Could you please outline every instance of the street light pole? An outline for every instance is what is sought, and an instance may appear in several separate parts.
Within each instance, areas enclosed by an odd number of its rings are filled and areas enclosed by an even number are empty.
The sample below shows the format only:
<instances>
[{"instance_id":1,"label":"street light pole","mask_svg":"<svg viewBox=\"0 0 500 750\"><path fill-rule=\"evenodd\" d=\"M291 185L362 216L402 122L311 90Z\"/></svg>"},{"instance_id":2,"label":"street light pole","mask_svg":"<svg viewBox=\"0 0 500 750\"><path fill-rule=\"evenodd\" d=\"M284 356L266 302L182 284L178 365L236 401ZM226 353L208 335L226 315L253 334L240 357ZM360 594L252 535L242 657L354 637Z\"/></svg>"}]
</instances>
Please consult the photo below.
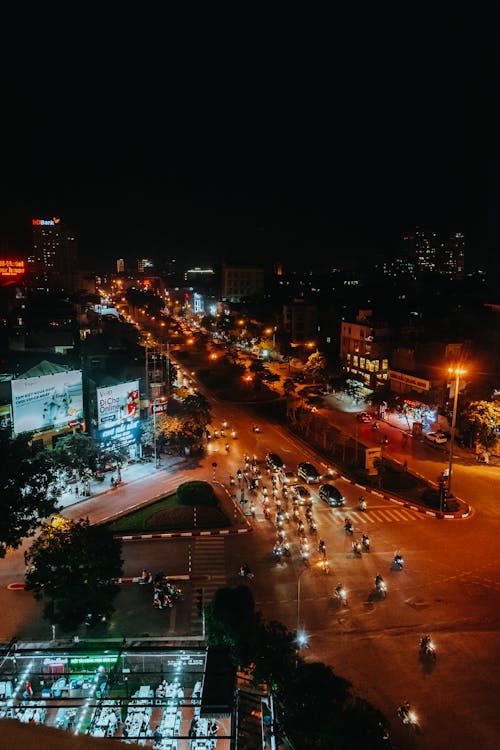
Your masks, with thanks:
<instances>
[{"instance_id":1,"label":"street light pole","mask_svg":"<svg viewBox=\"0 0 500 750\"><path fill-rule=\"evenodd\" d=\"M155 470L157 467L157 445L156 422L156 399L154 399L153 402L153 419L154 441L154 462Z\"/></svg>"},{"instance_id":2,"label":"street light pole","mask_svg":"<svg viewBox=\"0 0 500 750\"><path fill-rule=\"evenodd\" d=\"M448 372L455 375L454 398L451 430L450 437L449 457L448 474L448 495L451 496L452 476L453 451L455 431L458 399L460 376L465 374L465 370L458 368L449 368ZM442 504L442 498L441 500L441 506Z\"/></svg>"},{"instance_id":3,"label":"street light pole","mask_svg":"<svg viewBox=\"0 0 500 750\"><path fill-rule=\"evenodd\" d=\"M296 626L296 630L297 634L299 633L300 621L300 583L302 575L311 568L304 568L299 574L297 578L297 611Z\"/></svg>"}]
</instances>

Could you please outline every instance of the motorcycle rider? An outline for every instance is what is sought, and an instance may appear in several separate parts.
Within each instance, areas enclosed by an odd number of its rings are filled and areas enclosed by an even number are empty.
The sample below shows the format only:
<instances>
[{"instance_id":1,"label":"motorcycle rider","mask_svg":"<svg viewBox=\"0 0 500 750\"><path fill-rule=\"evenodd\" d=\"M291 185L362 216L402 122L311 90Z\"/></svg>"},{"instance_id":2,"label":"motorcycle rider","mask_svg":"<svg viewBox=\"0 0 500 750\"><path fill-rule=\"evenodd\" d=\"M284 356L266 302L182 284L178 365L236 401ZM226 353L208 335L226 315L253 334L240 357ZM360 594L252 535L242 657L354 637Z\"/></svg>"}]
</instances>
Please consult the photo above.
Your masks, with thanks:
<instances>
[{"instance_id":1,"label":"motorcycle rider","mask_svg":"<svg viewBox=\"0 0 500 750\"><path fill-rule=\"evenodd\" d=\"M359 506L361 511L366 511L367 507L366 501L363 496L360 496L359 499Z\"/></svg>"},{"instance_id":2,"label":"motorcycle rider","mask_svg":"<svg viewBox=\"0 0 500 750\"><path fill-rule=\"evenodd\" d=\"M326 554L326 545L324 541L325 540L320 539L318 546L318 550L324 557Z\"/></svg>"},{"instance_id":3,"label":"motorcycle rider","mask_svg":"<svg viewBox=\"0 0 500 750\"><path fill-rule=\"evenodd\" d=\"M344 588L342 584L340 582L336 585L334 594L336 598L340 600L342 603L346 604L347 600L346 599L346 593Z\"/></svg>"},{"instance_id":4,"label":"motorcycle rider","mask_svg":"<svg viewBox=\"0 0 500 750\"><path fill-rule=\"evenodd\" d=\"M402 568L403 566L403 559L399 551L396 551L394 557L394 563L397 567Z\"/></svg>"},{"instance_id":5,"label":"motorcycle rider","mask_svg":"<svg viewBox=\"0 0 500 750\"><path fill-rule=\"evenodd\" d=\"M240 568L240 575L243 577L249 578L250 579L254 577L254 575L247 564L242 564Z\"/></svg>"},{"instance_id":6,"label":"motorcycle rider","mask_svg":"<svg viewBox=\"0 0 500 750\"><path fill-rule=\"evenodd\" d=\"M383 583L384 583L383 578L380 574L377 574L375 578L375 587L378 589L380 589Z\"/></svg>"},{"instance_id":7,"label":"motorcycle rider","mask_svg":"<svg viewBox=\"0 0 500 750\"><path fill-rule=\"evenodd\" d=\"M344 523L344 527L346 532L352 534L353 532L353 528L352 523L348 516L346 516Z\"/></svg>"},{"instance_id":8,"label":"motorcycle rider","mask_svg":"<svg viewBox=\"0 0 500 750\"><path fill-rule=\"evenodd\" d=\"M363 532L362 539L362 544L365 550L369 549L370 543L369 537L365 534Z\"/></svg>"},{"instance_id":9,"label":"motorcycle rider","mask_svg":"<svg viewBox=\"0 0 500 750\"><path fill-rule=\"evenodd\" d=\"M434 650L430 634L427 634L421 638L420 643L420 650L422 654L433 655Z\"/></svg>"},{"instance_id":10,"label":"motorcycle rider","mask_svg":"<svg viewBox=\"0 0 500 750\"><path fill-rule=\"evenodd\" d=\"M411 707L409 701L406 701L399 707L398 712L403 721L406 722L408 721Z\"/></svg>"}]
</instances>

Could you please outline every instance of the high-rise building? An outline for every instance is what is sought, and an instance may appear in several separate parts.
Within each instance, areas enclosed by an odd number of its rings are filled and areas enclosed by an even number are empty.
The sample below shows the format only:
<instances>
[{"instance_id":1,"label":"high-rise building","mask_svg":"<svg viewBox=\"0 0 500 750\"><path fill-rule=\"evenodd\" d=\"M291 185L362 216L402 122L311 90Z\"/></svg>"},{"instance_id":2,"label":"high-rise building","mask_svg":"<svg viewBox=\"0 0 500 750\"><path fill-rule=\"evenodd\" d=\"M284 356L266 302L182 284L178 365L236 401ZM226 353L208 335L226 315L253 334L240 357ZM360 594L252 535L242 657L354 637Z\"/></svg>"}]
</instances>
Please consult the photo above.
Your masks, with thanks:
<instances>
[{"instance_id":1,"label":"high-rise building","mask_svg":"<svg viewBox=\"0 0 500 750\"><path fill-rule=\"evenodd\" d=\"M259 266L222 264L221 273L221 295L222 299L230 302L238 302L263 293L265 286L265 281L264 268Z\"/></svg>"},{"instance_id":2,"label":"high-rise building","mask_svg":"<svg viewBox=\"0 0 500 750\"><path fill-rule=\"evenodd\" d=\"M74 275L77 270L77 238L74 232L64 225L59 218L54 217L50 219L32 219L33 243L32 253L28 257L28 270L37 286L47 288L62 288L69 291L73 290L73 283Z\"/></svg>"},{"instance_id":3,"label":"high-rise building","mask_svg":"<svg viewBox=\"0 0 500 750\"><path fill-rule=\"evenodd\" d=\"M416 227L415 231L403 235L403 251L405 255L414 260L416 273L422 273L435 272L437 269L438 241L436 232L423 230L419 227Z\"/></svg>"},{"instance_id":4,"label":"high-rise building","mask_svg":"<svg viewBox=\"0 0 500 750\"><path fill-rule=\"evenodd\" d=\"M463 233L459 232L454 232L447 237L441 245L438 260L438 269L439 273L455 278L462 278L464 273L465 243L465 239Z\"/></svg>"},{"instance_id":5,"label":"high-rise building","mask_svg":"<svg viewBox=\"0 0 500 750\"><path fill-rule=\"evenodd\" d=\"M390 267L384 270L393 275L401 275L402 271L412 275L433 272L453 278L462 278L464 270L465 238L462 232L454 232L445 237L438 236L436 232L423 230L418 227L414 231L403 235L403 244L401 256L397 258L396 262L392 261Z\"/></svg>"},{"instance_id":6,"label":"high-rise building","mask_svg":"<svg viewBox=\"0 0 500 750\"><path fill-rule=\"evenodd\" d=\"M116 263L117 273L124 273L125 267L125 263L124 259L117 259Z\"/></svg>"},{"instance_id":7,"label":"high-rise building","mask_svg":"<svg viewBox=\"0 0 500 750\"><path fill-rule=\"evenodd\" d=\"M151 259L141 258L137 260L137 266L138 272L142 273L146 273L155 266Z\"/></svg>"}]
</instances>

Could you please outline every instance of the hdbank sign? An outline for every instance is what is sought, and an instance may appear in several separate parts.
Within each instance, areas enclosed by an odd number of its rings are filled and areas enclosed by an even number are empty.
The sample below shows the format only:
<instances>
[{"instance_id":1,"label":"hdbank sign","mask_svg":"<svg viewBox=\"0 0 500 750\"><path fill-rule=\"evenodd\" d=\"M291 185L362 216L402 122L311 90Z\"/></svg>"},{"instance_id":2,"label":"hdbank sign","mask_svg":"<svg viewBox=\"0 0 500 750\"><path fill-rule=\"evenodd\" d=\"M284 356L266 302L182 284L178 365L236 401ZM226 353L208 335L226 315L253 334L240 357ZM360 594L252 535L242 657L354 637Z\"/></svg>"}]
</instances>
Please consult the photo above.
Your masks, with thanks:
<instances>
[{"instance_id":1,"label":"hdbank sign","mask_svg":"<svg viewBox=\"0 0 500 750\"><path fill-rule=\"evenodd\" d=\"M44 430L76 425L84 418L82 384L82 374L80 370L74 370L36 377L15 379L11 381L14 430L17 434L28 431Z\"/></svg>"},{"instance_id":2,"label":"hdbank sign","mask_svg":"<svg viewBox=\"0 0 500 750\"><path fill-rule=\"evenodd\" d=\"M137 380L113 386L97 389L98 421L98 438L101 443L118 442L127 445L140 441L140 415L139 392L139 381Z\"/></svg>"}]
</instances>

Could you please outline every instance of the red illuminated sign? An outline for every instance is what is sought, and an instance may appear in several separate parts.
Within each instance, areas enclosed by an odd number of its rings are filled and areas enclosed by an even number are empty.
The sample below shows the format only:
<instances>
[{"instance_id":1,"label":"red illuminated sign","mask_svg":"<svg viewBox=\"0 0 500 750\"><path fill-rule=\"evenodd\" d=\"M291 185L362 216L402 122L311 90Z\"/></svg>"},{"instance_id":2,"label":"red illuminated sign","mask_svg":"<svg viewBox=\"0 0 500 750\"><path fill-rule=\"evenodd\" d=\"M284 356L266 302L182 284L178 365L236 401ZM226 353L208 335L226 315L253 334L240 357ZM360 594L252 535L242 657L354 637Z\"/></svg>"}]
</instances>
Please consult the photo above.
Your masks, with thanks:
<instances>
[{"instance_id":1,"label":"red illuminated sign","mask_svg":"<svg viewBox=\"0 0 500 750\"><path fill-rule=\"evenodd\" d=\"M35 226L52 226L56 225L60 223L60 218L53 217L53 218L48 220L42 219L32 219L32 225Z\"/></svg>"},{"instance_id":2,"label":"red illuminated sign","mask_svg":"<svg viewBox=\"0 0 500 750\"><path fill-rule=\"evenodd\" d=\"M9 277L23 275L25 272L25 262L22 260L0 259L0 276L5 277Z\"/></svg>"}]
</instances>

